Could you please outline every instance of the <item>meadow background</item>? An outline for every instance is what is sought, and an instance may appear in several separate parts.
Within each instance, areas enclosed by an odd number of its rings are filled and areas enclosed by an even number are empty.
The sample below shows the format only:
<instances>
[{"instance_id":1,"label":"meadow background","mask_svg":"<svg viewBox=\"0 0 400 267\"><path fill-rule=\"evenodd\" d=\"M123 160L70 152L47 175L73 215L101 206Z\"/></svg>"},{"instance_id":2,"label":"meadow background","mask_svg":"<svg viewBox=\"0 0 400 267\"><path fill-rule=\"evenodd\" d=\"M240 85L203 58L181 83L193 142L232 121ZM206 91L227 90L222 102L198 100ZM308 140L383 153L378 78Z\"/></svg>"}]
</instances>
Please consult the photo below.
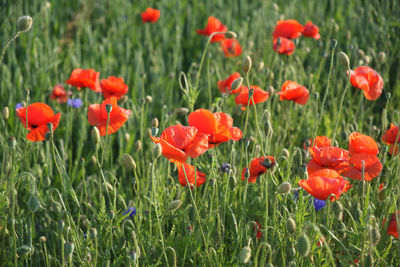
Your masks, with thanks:
<instances>
[{"instance_id":1,"label":"meadow background","mask_svg":"<svg viewBox=\"0 0 400 267\"><path fill-rule=\"evenodd\" d=\"M11 45L0 68L0 108L10 107L9 120L0 119L0 266L57 266L240 266L245 246L251 248L249 265L338 266L359 265L400 266L400 240L386 234L387 222L399 205L399 157L390 157L382 141L382 133L393 123L399 123L400 79L400 5L398 1L213 1L66 1L0 1L0 40L1 46L15 34L18 16L31 15L34 26ZM249 74L250 83L265 89L270 85L279 91L284 80L294 80L310 89L310 99L304 107L285 100L280 102L276 94L266 102L257 105L257 124L254 109L250 109L245 141L224 143L195 160L197 167L207 174L208 182L191 192L179 184L175 166L163 157L154 157L154 145L147 133L153 118L158 118L160 132L177 122L187 125L187 116L180 108L190 108L177 79L182 71L194 83L207 38L195 32L204 27L209 16L214 16L236 33L243 48L242 56L226 59L217 44L210 44L199 83L199 95L194 107L222 111L233 116L235 127L243 128L246 113L236 106L233 97L222 98L216 83L242 68L242 60L247 55L251 56L254 65ZM292 194L277 193L278 186L285 181L298 188L297 182L305 177L300 165L308 163L303 150L303 141L317 134L332 137L338 115L340 119L335 139L340 147L347 149L348 136L353 130L372 136L381 146L379 157L384 167L380 176L367 183L352 181L353 187L337 201L329 203L317 212L309 203L311 196L302 189L296 202ZM128 98L121 106L132 111L130 118L119 131L100 141L105 160L102 167L106 182L101 179L96 160L96 146L91 137L87 114L88 104L101 103L102 97L86 89L67 88L84 101L82 108L74 108L48 99L54 85L65 82L74 68L94 68L104 78L113 75L124 78L129 87ZM54 156L51 142L30 142L25 138L26 132L16 115L14 105L26 100L29 88L29 103L44 102L63 114L53 139L60 156ZM366 100L360 90L350 86L344 99L342 113L338 113L341 98L348 82L346 70L335 57L340 50L349 56L351 69L366 64L375 69L384 79L384 93L375 101ZM310 38L295 39L296 51L290 56L276 54L272 48L272 33L278 19L295 19L304 24L310 20L320 28L320 42ZM255 184L247 184L239 179L244 162L261 155L258 144L266 154L276 156L278 166L275 171L262 175ZM140 14L148 7L160 9L161 17L156 24L142 24ZM300 256L298 242L304 233L310 239L311 253L306 257ZM138 165L134 173L123 165L122 156L129 153ZM385 199L378 200L378 186L383 182L387 185ZM297 226L293 233L287 232L286 221L292 217ZM183 205L177 210L167 209L171 202L180 199ZM230 173L222 172L219 167L228 162L234 167ZM136 214L130 218L122 214L130 207L136 207ZM260 224L261 238L257 240L256 222ZM60 165L66 167L61 176L57 170ZM376 229L380 234L379 242L374 242ZM62 186L65 179L70 181L71 186ZM323 110L321 103L326 93L326 100ZM331 39L337 39L337 47L333 46Z\"/></svg>"}]
</instances>

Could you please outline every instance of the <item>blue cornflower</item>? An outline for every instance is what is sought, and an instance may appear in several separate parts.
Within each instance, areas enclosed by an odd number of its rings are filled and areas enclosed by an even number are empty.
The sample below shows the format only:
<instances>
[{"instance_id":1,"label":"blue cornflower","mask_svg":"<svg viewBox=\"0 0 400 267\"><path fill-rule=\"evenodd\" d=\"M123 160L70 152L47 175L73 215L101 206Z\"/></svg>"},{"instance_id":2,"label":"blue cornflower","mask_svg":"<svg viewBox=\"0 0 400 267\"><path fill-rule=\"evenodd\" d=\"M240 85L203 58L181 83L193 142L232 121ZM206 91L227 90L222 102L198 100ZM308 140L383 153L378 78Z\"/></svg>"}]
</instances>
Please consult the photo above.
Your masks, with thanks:
<instances>
[{"instance_id":1,"label":"blue cornflower","mask_svg":"<svg viewBox=\"0 0 400 267\"><path fill-rule=\"evenodd\" d=\"M80 98L70 99L72 98L68 99L67 104L68 106L72 106L74 108L80 108L82 105L82 100Z\"/></svg>"},{"instance_id":2,"label":"blue cornflower","mask_svg":"<svg viewBox=\"0 0 400 267\"><path fill-rule=\"evenodd\" d=\"M124 215L128 214L130 215L127 217L132 217L132 219L135 214L136 216L136 208L134 207L130 207L122 214Z\"/></svg>"},{"instance_id":3,"label":"blue cornflower","mask_svg":"<svg viewBox=\"0 0 400 267\"><path fill-rule=\"evenodd\" d=\"M226 173L230 173L229 172L231 168L231 165L228 163L223 163L221 167L220 168L221 171Z\"/></svg>"},{"instance_id":4,"label":"blue cornflower","mask_svg":"<svg viewBox=\"0 0 400 267\"><path fill-rule=\"evenodd\" d=\"M15 105L15 109L17 109L25 106L20 102Z\"/></svg>"},{"instance_id":5,"label":"blue cornflower","mask_svg":"<svg viewBox=\"0 0 400 267\"><path fill-rule=\"evenodd\" d=\"M313 204L315 209L315 211L319 211L321 209L326 205L326 201L317 199L318 198L314 198L313 200Z\"/></svg>"}]
</instances>

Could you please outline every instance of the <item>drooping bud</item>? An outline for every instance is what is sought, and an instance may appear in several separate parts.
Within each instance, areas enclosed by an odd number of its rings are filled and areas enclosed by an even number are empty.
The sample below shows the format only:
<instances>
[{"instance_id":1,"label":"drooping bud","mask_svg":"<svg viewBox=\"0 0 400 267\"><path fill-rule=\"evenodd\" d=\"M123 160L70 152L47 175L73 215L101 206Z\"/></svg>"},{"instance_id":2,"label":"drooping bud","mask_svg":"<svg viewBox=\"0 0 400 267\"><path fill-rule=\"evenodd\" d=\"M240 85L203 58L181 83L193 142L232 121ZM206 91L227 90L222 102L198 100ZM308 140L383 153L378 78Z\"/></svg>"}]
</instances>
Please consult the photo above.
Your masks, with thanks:
<instances>
[{"instance_id":1,"label":"drooping bud","mask_svg":"<svg viewBox=\"0 0 400 267\"><path fill-rule=\"evenodd\" d=\"M62 232L65 226L65 224L64 220L59 220L58 223L58 228L60 232Z\"/></svg>"},{"instance_id":2,"label":"drooping bud","mask_svg":"<svg viewBox=\"0 0 400 267\"><path fill-rule=\"evenodd\" d=\"M28 200L27 204L28 208L31 212L36 212L40 207L40 203L38 199L35 195L31 195Z\"/></svg>"},{"instance_id":3,"label":"drooping bud","mask_svg":"<svg viewBox=\"0 0 400 267\"><path fill-rule=\"evenodd\" d=\"M136 164L132 157L128 154L124 153L126 154L123 154L123 161L126 167L131 170L134 171L136 168Z\"/></svg>"},{"instance_id":4,"label":"drooping bud","mask_svg":"<svg viewBox=\"0 0 400 267\"><path fill-rule=\"evenodd\" d=\"M244 73L248 73L250 70L252 65L252 61L250 56L246 56L243 61L242 66L242 70L243 68Z\"/></svg>"},{"instance_id":5,"label":"drooping bud","mask_svg":"<svg viewBox=\"0 0 400 267\"><path fill-rule=\"evenodd\" d=\"M74 250L74 243L72 242L67 242L69 243L65 243L64 246L65 252L67 256L69 256L73 254Z\"/></svg>"},{"instance_id":6,"label":"drooping bud","mask_svg":"<svg viewBox=\"0 0 400 267\"><path fill-rule=\"evenodd\" d=\"M243 248L240 253L240 262L244 264L247 264L249 261L251 257L251 252L252 252L250 247L248 246L247 246Z\"/></svg>"},{"instance_id":7,"label":"drooping bud","mask_svg":"<svg viewBox=\"0 0 400 267\"><path fill-rule=\"evenodd\" d=\"M273 86L271 85L270 84L267 88L267 92L269 93L269 97L273 96L275 92L275 90Z\"/></svg>"},{"instance_id":8,"label":"drooping bud","mask_svg":"<svg viewBox=\"0 0 400 267\"><path fill-rule=\"evenodd\" d=\"M157 118L153 118L151 122L151 126L154 128L158 128L159 124L159 122Z\"/></svg>"},{"instance_id":9,"label":"drooping bud","mask_svg":"<svg viewBox=\"0 0 400 267\"><path fill-rule=\"evenodd\" d=\"M337 44L337 40L335 39L331 39L331 46L333 49L336 48Z\"/></svg>"},{"instance_id":10,"label":"drooping bud","mask_svg":"<svg viewBox=\"0 0 400 267\"><path fill-rule=\"evenodd\" d=\"M150 95L147 95L145 99L146 104L147 103L151 103L153 99L152 98Z\"/></svg>"},{"instance_id":11,"label":"drooping bud","mask_svg":"<svg viewBox=\"0 0 400 267\"><path fill-rule=\"evenodd\" d=\"M286 158L289 158L290 154L288 150L285 148L283 148L281 152L282 156Z\"/></svg>"},{"instance_id":12,"label":"drooping bud","mask_svg":"<svg viewBox=\"0 0 400 267\"><path fill-rule=\"evenodd\" d=\"M100 133L97 127L96 126L94 127L93 128L91 132L92 140L94 144L98 144L100 141Z\"/></svg>"},{"instance_id":13,"label":"drooping bud","mask_svg":"<svg viewBox=\"0 0 400 267\"><path fill-rule=\"evenodd\" d=\"M243 80L243 79L244 78L240 77L236 79L232 82L231 86L231 90L235 90L242 86Z\"/></svg>"},{"instance_id":14,"label":"drooping bud","mask_svg":"<svg viewBox=\"0 0 400 267\"><path fill-rule=\"evenodd\" d=\"M278 191L278 192L282 194L286 194L290 192L291 191L291 187L292 187L290 183L286 182L284 182L279 186Z\"/></svg>"},{"instance_id":15,"label":"drooping bud","mask_svg":"<svg viewBox=\"0 0 400 267\"><path fill-rule=\"evenodd\" d=\"M155 145L153 152L153 156L156 158L160 157L161 153L162 153L162 149L161 144L159 144L159 143Z\"/></svg>"},{"instance_id":16,"label":"drooping bud","mask_svg":"<svg viewBox=\"0 0 400 267\"><path fill-rule=\"evenodd\" d=\"M380 63L384 63L386 59L386 53L382 51L380 53L379 51L378 58L378 59Z\"/></svg>"},{"instance_id":17,"label":"drooping bud","mask_svg":"<svg viewBox=\"0 0 400 267\"><path fill-rule=\"evenodd\" d=\"M258 65L257 70L259 73L264 67L264 62L262 61L260 61Z\"/></svg>"},{"instance_id":18,"label":"drooping bud","mask_svg":"<svg viewBox=\"0 0 400 267\"><path fill-rule=\"evenodd\" d=\"M350 69L350 62L348 56L342 51L338 53L338 58L341 64L348 69L349 67Z\"/></svg>"},{"instance_id":19,"label":"drooping bud","mask_svg":"<svg viewBox=\"0 0 400 267\"><path fill-rule=\"evenodd\" d=\"M3 120L7 121L9 117L9 109L7 106L3 108L2 115Z\"/></svg>"},{"instance_id":20,"label":"drooping bud","mask_svg":"<svg viewBox=\"0 0 400 267\"><path fill-rule=\"evenodd\" d=\"M142 147L142 142L139 140L137 140L135 144L136 151L140 151Z\"/></svg>"},{"instance_id":21,"label":"drooping bud","mask_svg":"<svg viewBox=\"0 0 400 267\"><path fill-rule=\"evenodd\" d=\"M291 234L294 234L296 231L296 225L295 221L291 218L289 218L286 223L286 227L287 231Z\"/></svg>"},{"instance_id":22,"label":"drooping bud","mask_svg":"<svg viewBox=\"0 0 400 267\"><path fill-rule=\"evenodd\" d=\"M333 204L333 210L335 215L337 219L337 220L341 221L343 218L343 208L342 204L338 201L335 201Z\"/></svg>"},{"instance_id":23,"label":"drooping bud","mask_svg":"<svg viewBox=\"0 0 400 267\"><path fill-rule=\"evenodd\" d=\"M301 257L306 257L309 255L310 251L310 243L309 239L307 235L303 234L298 241L297 246L296 244L296 249Z\"/></svg>"},{"instance_id":24,"label":"drooping bud","mask_svg":"<svg viewBox=\"0 0 400 267\"><path fill-rule=\"evenodd\" d=\"M22 245L22 246L17 249L19 250L17 250L19 254L26 256L26 255L30 255L32 252L32 247L27 245Z\"/></svg>"},{"instance_id":25,"label":"drooping bud","mask_svg":"<svg viewBox=\"0 0 400 267\"><path fill-rule=\"evenodd\" d=\"M167 209L168 211L172 211L176 210L180 208L182 204L182 201L178 199L179 200L175 200L169 203L169 206L168 204Z\"/></svg>"},{"instance_id":26,"label":"drooping bud","mask_svg":"<svg viewBox=\"0 0 400 267\"><path fill-rule=\"evenodd\" d=\"M33 22L33 19L29 16L22 16L18 18L17 25L17 30L20 32L26 32L30 30L32 26Z\"/></svg>"},{"instance_id":27,"label":"drooping bud","mask_svg":"<svg viewBox=\"0 0 400 267\"><path fill-rule=\"evenodd\" d=\"M229 39L235 39L237 38L237 34L236 33L232 31L229 31L225 33L225 37Z\"/></svg>"}]
</instances>

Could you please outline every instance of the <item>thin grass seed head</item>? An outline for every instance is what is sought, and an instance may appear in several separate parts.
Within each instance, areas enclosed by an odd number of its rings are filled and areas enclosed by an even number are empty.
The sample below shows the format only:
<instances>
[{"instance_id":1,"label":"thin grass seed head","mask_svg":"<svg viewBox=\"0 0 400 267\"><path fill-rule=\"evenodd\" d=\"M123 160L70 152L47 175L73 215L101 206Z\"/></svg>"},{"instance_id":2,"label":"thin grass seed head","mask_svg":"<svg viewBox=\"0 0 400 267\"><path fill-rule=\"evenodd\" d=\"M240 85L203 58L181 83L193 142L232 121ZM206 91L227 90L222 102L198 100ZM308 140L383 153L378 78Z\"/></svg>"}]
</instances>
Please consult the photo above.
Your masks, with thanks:
<instances>
[{"instance_id":1,"label":"thin grass seed head","mask_svg":"<svg viewBox=\"0 0 400 267\"><path fill-rule=\"evenodd\" d=\"M33 21L32 17L28 16L22 16L18 18L17 25L17 30L20 32L26 32L30 30L32 26L33 22Z\"/></svg>"},{"instance_id":2,"label":"thin grass seed head","mask_svg":"<svg viewBox=\"0 0 400 267\"><path fill-rule=\"evenodd\" d=\"M93 239L97 238L97 229L93 227L93 228L90 229L89 232L90 237Z\"/></svg>"}]
</instances>

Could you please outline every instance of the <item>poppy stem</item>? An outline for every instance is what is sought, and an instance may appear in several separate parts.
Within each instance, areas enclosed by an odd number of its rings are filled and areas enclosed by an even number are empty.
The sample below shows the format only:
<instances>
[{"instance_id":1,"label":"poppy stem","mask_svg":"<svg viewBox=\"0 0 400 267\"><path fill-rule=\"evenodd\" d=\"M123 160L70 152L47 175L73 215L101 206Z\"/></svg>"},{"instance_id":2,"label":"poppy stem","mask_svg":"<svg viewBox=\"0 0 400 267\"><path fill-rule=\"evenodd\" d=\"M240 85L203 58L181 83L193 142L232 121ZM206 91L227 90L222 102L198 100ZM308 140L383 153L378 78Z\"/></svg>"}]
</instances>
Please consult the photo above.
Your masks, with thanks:
<instances>
[{"instance_id":1,"label":"poppy stem","mask_svg":"<svg viewBox=\"0 0 400 267\"><path fill-rule=\"evenodd\" d=\"M344 91L342 95L341 101L339 107L338 113L335 125L335 128L333 134L332 143L334 143L335 142L336 134L338 126L343 105L345 96L346 96L347 91L349 87L351 75L351 71L349 66L348 69L348 74L349 72L348 79L348 83L347 83Z\"/></svg>"},{"instance_id":2,"label":"poppy stem","mask_svg":"<svg viewBox=\"0 0 400 267\"><path fill-rule=\"evenodd\" d=\"M21 31L18 31L12 38L7 41L7 42L4 46L1 52L0 59L0 68L1 66L1 65L5 55L5 53L7 49L10 45L13 42L18 38L21 33Z\"/></svg>"}]
</instances>

